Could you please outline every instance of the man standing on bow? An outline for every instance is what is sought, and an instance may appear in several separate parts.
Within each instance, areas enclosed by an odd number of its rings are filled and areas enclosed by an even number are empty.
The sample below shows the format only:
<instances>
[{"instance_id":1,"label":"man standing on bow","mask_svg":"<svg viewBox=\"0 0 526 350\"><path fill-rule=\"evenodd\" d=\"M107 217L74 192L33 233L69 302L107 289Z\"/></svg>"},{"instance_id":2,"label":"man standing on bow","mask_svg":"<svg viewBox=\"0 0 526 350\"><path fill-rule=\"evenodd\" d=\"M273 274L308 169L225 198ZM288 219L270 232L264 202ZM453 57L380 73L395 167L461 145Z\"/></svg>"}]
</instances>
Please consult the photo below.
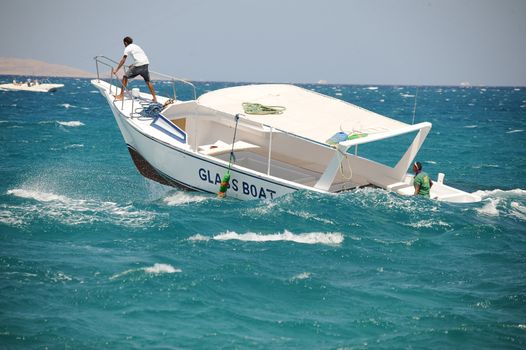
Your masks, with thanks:
<instances>
[{"instance_id":1,"label":"man standing on bow","mask_svg":"<svg viewBox=\"0 0 526 350\"><path fill-rule=\"evenodd\" d=\"M116 75L117 71L123 66L128 56L132 56L133 62L130 67L123 76L121 93L115 96L115 100L122 100L124 96L124 90L127 86L128 80L140 75L144 80L150 91L153 101L157 103L155 92L153 86L150 81L150 77L148 68L149 64L149 60L143 50L138 45L134 44L131 37L127 36L123 40L125 48L123 56L116 69L111 72Z\"/></svg>"}]
</instances>

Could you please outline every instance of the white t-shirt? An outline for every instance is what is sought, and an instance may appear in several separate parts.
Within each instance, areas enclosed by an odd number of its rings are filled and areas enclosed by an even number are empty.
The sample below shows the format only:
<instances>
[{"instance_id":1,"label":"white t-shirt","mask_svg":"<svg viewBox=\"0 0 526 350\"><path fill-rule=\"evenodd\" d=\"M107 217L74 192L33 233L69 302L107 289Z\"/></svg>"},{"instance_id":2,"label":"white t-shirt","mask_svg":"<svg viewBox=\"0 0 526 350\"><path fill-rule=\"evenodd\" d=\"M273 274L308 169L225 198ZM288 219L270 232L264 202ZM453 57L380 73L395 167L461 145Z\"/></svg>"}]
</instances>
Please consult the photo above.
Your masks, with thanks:
<instances>
[{"instance_id":1,"label":"white t-shirt","mask_svg":"<svg viewBox=\"0 0 526 350\"><path fill-rule=\"evenodd\" d=\"M149 61L144 51L137 45L132 43L125 47L124 52L124 56L130 56L133 60L132 65L136 66L140 66L144 65L149 64Z\"/></svg>"}]
</instances>

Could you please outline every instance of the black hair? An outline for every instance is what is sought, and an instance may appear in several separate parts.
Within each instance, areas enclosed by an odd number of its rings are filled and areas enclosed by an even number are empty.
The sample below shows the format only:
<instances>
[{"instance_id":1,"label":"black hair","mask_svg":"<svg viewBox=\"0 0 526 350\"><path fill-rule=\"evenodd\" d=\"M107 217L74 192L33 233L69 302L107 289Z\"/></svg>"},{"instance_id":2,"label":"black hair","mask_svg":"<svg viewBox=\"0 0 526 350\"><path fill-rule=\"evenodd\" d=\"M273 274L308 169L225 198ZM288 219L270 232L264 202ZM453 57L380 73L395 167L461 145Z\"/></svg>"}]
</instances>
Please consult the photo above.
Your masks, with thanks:
<instances>
[{"instance_id":1,"label":"black hair","mask_svg":"<svg viewBox=\"0 0 526 350\"><path fill-rule=\"evenodd\" d=\"M417 170L422 170L422 164L419 162L415 162L414 165L416 166Z\"/></svg>"},{"instance_id":2,"label":"black hair","mask_svg":"<svg viewBox=\"0 0 526 350\"><path fill-rule=\"evenodd\" d=\"M133 43L133 39L131 37L127 36L123 39L123 42L128 45L132 43Z\"/></svg>"}]
</instances>

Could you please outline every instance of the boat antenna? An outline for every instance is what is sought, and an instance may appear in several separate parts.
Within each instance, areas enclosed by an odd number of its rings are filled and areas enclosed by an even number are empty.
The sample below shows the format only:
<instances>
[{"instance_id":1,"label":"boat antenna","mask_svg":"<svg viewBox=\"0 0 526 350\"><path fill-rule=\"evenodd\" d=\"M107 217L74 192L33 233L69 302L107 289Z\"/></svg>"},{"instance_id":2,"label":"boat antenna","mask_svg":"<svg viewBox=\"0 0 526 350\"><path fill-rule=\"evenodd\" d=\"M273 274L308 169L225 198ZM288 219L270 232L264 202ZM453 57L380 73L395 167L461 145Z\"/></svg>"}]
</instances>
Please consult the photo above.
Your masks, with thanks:
<instances>
[{"instance_id":1,"label":"boat antenna","mask_svg":"<svg viewBox=\"0 0 526 350\"><path fill-rule=\"evenodd\" d=\"M239 118L239 114L235 114L235 126L233 138L232 143L232 150L231 148L229 163L227 171L223 177L221 181L219 190L218 195L219 198L222 198L226 196L226 192L229 186L230 176L230 172L232 164L235 162L234 147L238 125Z\"/></svg>"},{"instance_id":2,"label":"boat antenna","mask_svg":"<svg viewBox=\"0 0 526 350\"><path fill-rule=\"evenodd\" d=\"M413 116L412 121L412 125L414 124L416 112L417 100L418 90L418 86L416 86L415 96L414 101Z\"/></svg>"}]
</instances>

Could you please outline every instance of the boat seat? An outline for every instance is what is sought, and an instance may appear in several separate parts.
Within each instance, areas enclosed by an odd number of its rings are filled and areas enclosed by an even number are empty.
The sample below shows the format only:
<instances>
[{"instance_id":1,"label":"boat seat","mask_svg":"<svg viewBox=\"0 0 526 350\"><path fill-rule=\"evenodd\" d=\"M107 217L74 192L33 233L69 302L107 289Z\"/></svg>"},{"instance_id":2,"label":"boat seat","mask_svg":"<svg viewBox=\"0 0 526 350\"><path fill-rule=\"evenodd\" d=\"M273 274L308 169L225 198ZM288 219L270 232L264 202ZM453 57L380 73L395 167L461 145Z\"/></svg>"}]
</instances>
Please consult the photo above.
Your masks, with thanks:
<instances>
[{"instance_id":1,"label":"boat seat","mask_svg":"<svg viewBox=\"0 0 526 350\"><path fill-rule=\"evenodd\" d=\"M232 151L232 144L229 144L220 140L219 140L212 144L204 145L198 147L198 151L202 154L209 155L217 155L227 153ZM261 147L244 141L235 141L233 151L239 151L251 149L256 149Z\"/></svg>"}]
</instances>

